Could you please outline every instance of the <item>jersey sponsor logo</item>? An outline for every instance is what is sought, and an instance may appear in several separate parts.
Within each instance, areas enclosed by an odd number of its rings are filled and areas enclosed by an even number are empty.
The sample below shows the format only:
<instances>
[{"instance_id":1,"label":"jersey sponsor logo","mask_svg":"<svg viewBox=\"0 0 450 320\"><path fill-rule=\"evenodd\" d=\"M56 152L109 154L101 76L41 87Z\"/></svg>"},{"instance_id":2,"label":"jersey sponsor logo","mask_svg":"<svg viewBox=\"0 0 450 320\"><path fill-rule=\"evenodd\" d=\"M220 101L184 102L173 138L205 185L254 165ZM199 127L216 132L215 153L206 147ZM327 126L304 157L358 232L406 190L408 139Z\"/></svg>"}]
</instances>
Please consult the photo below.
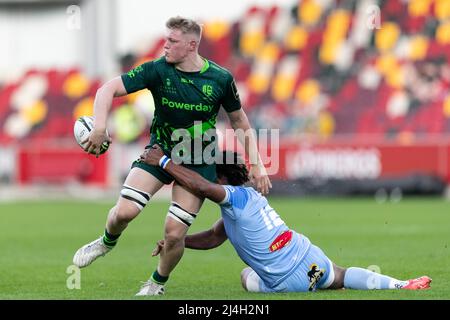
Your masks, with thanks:
<instances>
[{"instance_id":1,"label":"jersey sponsor logo","mask_svg":"<svg viewBox=\"0 0 450 320\"><path fill-rule=\"evenodd\" d=\"M210 85L203 85L202 87L202 91L205 95L210 96L213 94L213 87Z\"/></svg>"},{"instance_id":2,"label":"jersey sponsor logo","mask_svg":"<svg viewBox=\"0 0 450 320\"><path fill-rule=\"evenodd\" d=\"M143 71L143 67L140 65L133 69L128 72L127 74L130 78L134 78L137 74Z\"/></svg>"},{"instance_id":3,"label":"jersey sponsor logo","mask_svg":"<svg viewBox=\"0 0 450 320\"><path fill-rule=\"evenodd\" d=\"M190 79L182 78L181 77L181 82L184 83L190 84L194 84L194 81Z\"/></svg>"},{"instance_id":4,"label":"jersey sponsor logo","mask_svg":"<svg viewBox=\"0 0 450 320\"><path fill-rule=\"evenodd\" d=\"M272 252L279 250L285 246L289 244L292 238L292 231L290 230L288 230L279 235L272 243L269 248L269 251Z\"/></svg>"},{"instance_id":5,"label":"jersey sponsor logo","mask_svg":"<svg viewBox=\"0 0 450 320\"><path fill-rule=\"evenodd\" d=\"M166 86L169 87L171 86L171 82L170 78L166 78Z\"/></svg>"},{"instance_id":6,"label":"jersey sponsor logo","mask_svg":"<svg viewBox=\"0 0 450 320\"><path fill-rule=\"evenodd\" d=\"M182 102L172 101L165 97L162 97L162 106L167 106L171 108L183 110L195 111L204 112L212 112L213 108L213 106L200 103L198 104L191 104Z\"/></svg>"},{"instance_id":7,"label":"jersey sponsor logo","mask_svg":"<svg viewBox=\"0 0 450 320\"><path fill-rule=\"evenodd\" d=\"M307 271L307 275L309 278L309 286L308 290L311 291L315 291L320 280L323 276L325 272L325 269L320 269L317 264L313 263L314 264L311 264L308 273Z\"/></svg>"}]
</instances>

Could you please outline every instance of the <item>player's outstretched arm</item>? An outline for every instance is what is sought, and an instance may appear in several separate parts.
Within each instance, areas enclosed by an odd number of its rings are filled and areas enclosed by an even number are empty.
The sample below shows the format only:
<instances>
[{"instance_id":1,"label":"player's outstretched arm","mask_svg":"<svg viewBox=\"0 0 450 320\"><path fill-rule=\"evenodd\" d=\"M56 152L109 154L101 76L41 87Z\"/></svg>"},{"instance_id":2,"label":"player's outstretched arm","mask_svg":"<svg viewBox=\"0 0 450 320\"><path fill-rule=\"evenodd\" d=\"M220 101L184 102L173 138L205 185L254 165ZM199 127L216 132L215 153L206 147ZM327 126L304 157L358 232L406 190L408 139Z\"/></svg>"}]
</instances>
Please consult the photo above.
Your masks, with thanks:
<instances>
[{"instance_id":1,"label":"player's outstretched arm","mask_svg":"<svg viewBox=\"0 0 450 320\"><path fill-rule=\"evenodd\" d=\"M227 240L227 236L225 230L222 218L213 225L211 229L201 232L196 233L191 235L187 235L185 239L185 247L191 249L204 250L216 248L222 244Z\"/></svg>"},{"instance_id":2,"label":"player's outstretched arm","mask_svg":"<svg viewBox=\"0 0 450 320\"><path fill-rule=\"evenodd\" d=\"M141 160L150 165L160 166L171 175L174 177L177 182L198 196L203 198L207 198L214 202L219 203L225 199L226 193L225 189L221 185L210 182L197 173L184 167L173 163L163 152L159 146L155 144L152 148L148 149L140 156Z\"/></svg>"},{"instance_id":3,"label":"player's outstretched arm","mask_svg":"<svg viewBox=\"0 0 450 320\"><path fill-rule=\"evenodd\" d=\"M106 140L110 140L106 132L106 123L108 114L112 104L113 98L128 94L127 93L122 80L120 76L107 82L98 89L96 95L94 103L94 129L86 141L85 150L87 152L93 153L97 155L100 153L102 143Z\"/></svg>"},{"instance_id":4,"label":"player's outstretched arm","mask_svg":"<svg viewBox=\"0 0 450 320\"><path fill-rule=\"evenodd\" d=\"M222 218L213 225L211 229L193 234L185 236L185 247L190 249L205 250L216 248L222 244L227 240L227 236L225 230ZM164 240L159 240L156 245L152 253L152 257L158 255L164 246Z\"/></svg>"}]
</instances>

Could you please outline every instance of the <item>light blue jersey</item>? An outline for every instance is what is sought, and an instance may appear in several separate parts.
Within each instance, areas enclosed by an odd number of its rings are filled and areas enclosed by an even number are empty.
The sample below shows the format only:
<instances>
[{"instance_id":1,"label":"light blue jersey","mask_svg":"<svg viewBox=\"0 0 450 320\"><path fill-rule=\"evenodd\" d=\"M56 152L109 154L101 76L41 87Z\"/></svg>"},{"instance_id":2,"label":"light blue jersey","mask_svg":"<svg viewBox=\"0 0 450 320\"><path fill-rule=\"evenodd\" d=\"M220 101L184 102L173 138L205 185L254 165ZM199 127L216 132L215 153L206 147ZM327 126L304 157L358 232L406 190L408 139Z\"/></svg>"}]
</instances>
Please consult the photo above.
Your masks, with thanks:
<instances>
[{"instance_id":1,"label":"light blue jersey","mask_svg":"<svg viewBox=\"0 0 450 320\"><path fill-rule=\"evenodd\" d=\"M275 287L287 278L303 260L311 245L309 238L290 230L274 209L269 206L266 198L252 188L225 185L226 197L220 204L226 233L228 237L241 259L255 271L268 287Z\"/></svg>"}]
</instances>

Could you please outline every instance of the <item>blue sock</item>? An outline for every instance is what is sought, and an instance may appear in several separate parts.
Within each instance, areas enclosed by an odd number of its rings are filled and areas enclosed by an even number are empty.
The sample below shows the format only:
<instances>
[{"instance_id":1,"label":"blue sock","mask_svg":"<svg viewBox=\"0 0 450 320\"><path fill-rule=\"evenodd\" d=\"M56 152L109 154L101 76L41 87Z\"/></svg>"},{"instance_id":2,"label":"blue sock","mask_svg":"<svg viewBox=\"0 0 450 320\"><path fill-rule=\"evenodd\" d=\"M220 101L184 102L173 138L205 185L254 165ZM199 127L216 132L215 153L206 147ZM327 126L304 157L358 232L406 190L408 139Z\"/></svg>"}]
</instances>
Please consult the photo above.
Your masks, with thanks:
<instances>
[{"instance_id":1,"label":"blue sock","mask_svg":"<svg viewBox=\"0 0 450 320\"><path fill-rule=\"evenodd\" d=\"M356 267L352 267L347 269L344 277L344 286L345 288L361 290L380 289L399 289L408 282L402 281L380 274L374 272L366 269Z\"/></svg>"}]
</instances>

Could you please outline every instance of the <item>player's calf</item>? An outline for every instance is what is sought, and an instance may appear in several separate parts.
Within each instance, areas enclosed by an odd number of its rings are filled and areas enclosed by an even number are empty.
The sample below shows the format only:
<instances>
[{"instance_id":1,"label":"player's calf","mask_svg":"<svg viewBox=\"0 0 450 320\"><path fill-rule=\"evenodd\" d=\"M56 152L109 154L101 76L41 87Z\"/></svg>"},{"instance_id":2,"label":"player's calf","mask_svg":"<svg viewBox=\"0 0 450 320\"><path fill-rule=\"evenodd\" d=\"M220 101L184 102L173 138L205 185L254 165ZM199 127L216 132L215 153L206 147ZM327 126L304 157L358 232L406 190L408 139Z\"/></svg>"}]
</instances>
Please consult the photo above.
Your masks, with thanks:
<instances>
[{"instance_id":1,"label":"player's calf","mask_svg":"<svg viewBox=\"0 0 450 320\"><path fill-rule=\"evenodd\" d=\"M161 251L160 256L159 270L162 275L168 276L175 267L183 255L184 249L184 239L189 226L191 225L197 215L189 212L173 201L172 204L169 208L165 225L164 247Z\"/></svg>"},{"instance_id":2,"label":"player's calf","mask_svg":"<svg viewBox=\"0 0 450 320\"><path fill-rule=\"evenodd\" d=\"M72 262L79 267L85 267L89 265L98 258L106 254L115 247L120 236L123 230L127 227L128 223L136 217L149 201L151 197L149 193L139 190L128 185L124 185L121 191L121 197L118 202L117 205L110 210L106 227L103 236L81 247L75 254Z\"/></svg>"}]
</instances>

